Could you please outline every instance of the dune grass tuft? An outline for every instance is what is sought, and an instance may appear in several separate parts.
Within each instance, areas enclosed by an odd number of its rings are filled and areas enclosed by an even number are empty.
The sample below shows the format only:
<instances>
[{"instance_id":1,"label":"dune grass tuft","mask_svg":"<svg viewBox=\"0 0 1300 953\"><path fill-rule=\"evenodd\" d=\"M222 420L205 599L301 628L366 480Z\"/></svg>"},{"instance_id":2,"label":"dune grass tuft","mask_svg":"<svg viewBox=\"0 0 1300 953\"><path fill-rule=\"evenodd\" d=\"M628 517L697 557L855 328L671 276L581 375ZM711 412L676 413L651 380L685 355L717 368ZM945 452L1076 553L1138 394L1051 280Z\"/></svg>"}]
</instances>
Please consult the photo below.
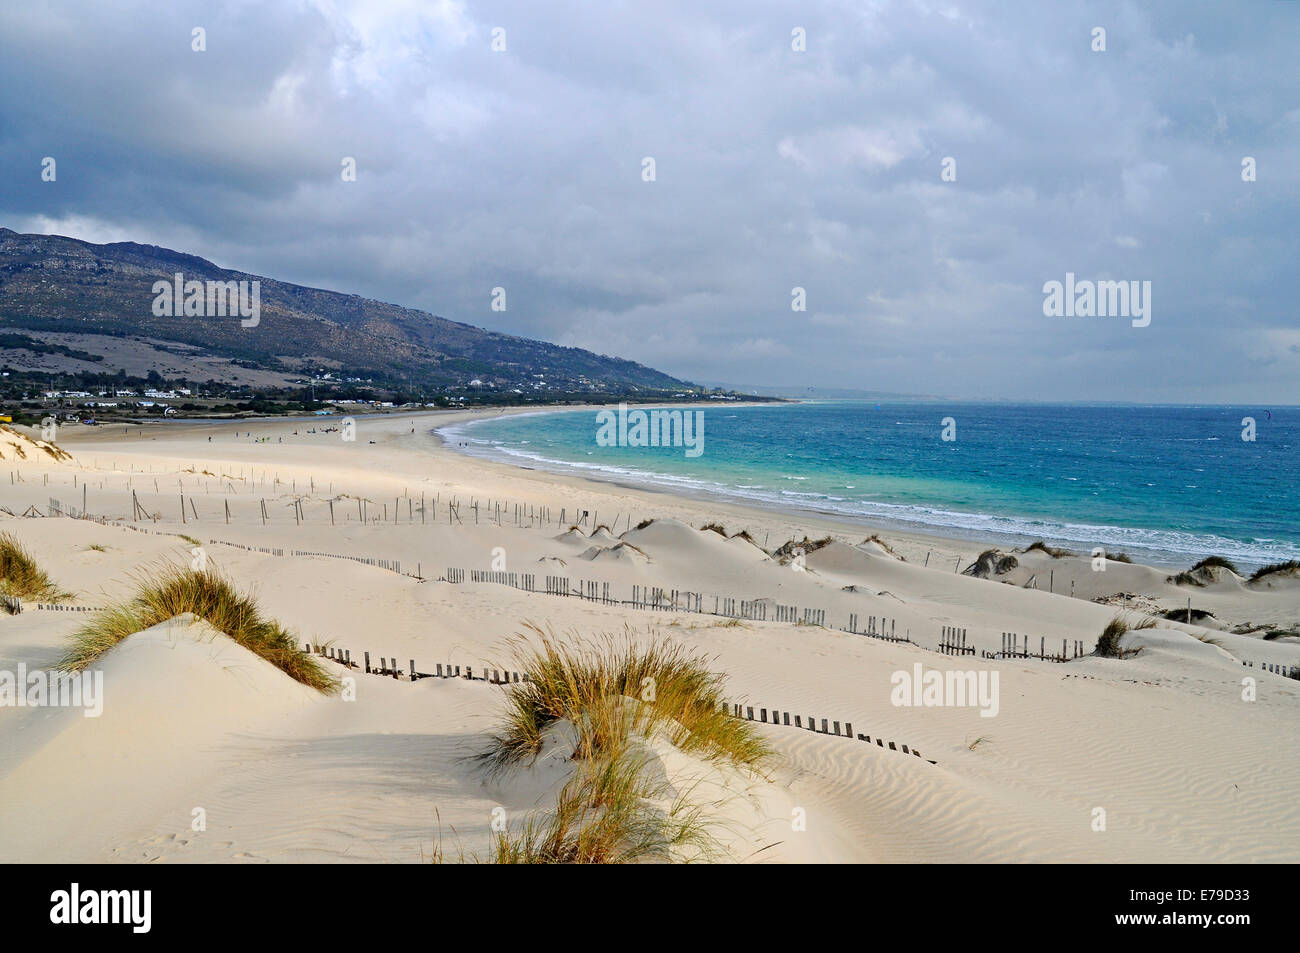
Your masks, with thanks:
<instances>
[{"instance_id":1,"label":"dune grass tuft","mask_svg":"<svg viewBox=\"0 0 1300 953\"><path fill-rule=\"evenodd\" d=\"M781 545L772 555L781 562L795 558L800 554L807 556L830 544L834 541L833 537L828 536L818 540L813 540L806 536L800 542L792 539Z\"/></svg>"},{"instance_id":2,"label":"dune grass tuft","mask_svg":"<svg viewBox=\"0 0 1300 953\"><path fill-rule=\"evenodd\" d=\"M55 602L68 597L67 593L60 591L45 571L40 568L33 557L15 536L4 532L0 537L0 594L48 602Z\"/></svg>"},{"instance_id":3,"label":"dune grass tuft","mask_svg":"<svg viewBox=\"0 0 1300 953\"><path fill-rule=\"evenodd\" d=\"M1149 618L1145 618L1134 623L1122 613L1114 616L1107 624L1099 637L1094 654L1101 657L1121 659L1132 653L1126 653L1120 646L1120 641L1123 635L1130 631L1155 628L1157 624L1156 620Z\"/></svg>"},{"instance_id":4,"label":"dune grass tuft","mask_svg":"<svg viewBox=\"0 0 1300 953\"><path fill-rule=\"evenodd\" d=\"M489 860L497 864L616 864L673 861L687 852L696 860L717 857L721 852L701 808L690 802L685 791L674 795L668 783L652 780L645 759L634 755L582 763L561 789L553 812L529 815L518 830L494 833Z\"/></svg>"},{"instance_id":5,"label":"dune grass tuft","mask_svg":"<svg viewBox=\"0 0 1300 953\"><path fill-rule=\"evenodd\" d=\"M727 532L724 526L715 522L710 522L700 527L700 532L712 531L725 538L727 538Z\"/></svg>"},{"instance_id":6,"label":"dune grass tuft","mask_svg":"<svg viewBox=\"0 0 1300 953\"><path fill-rule=\"evenodd\" d=\"M575 761L617 757L626 750L633 733L648 737L662 731L681 750L758 769L770 754L768 746L751 724L735 718L723 710L723 677L709 670L707 659L665 638L653 638L639 643L629 628L620 636L605 634L592 639L561 643L539 626L526 625L535 641L524 635L514 639L515 667L526 679L507 688L507 708L504 729L493 737L481 761L494 773L532 760L541 751L545 729L564 719L576 729Z\"/></svg>"},{"instance_id":7,"label":"dune grass tuft","mask_svg":"<svg viewBox=\"0 0 1300 953\"><path fill-rule=\"evenodd\" d=\"M1225 569L1237 575L1241 574L1233 562L1223 557L1215 555L1211 555L1199 561L1191 568L1191 572L1195 572L1202 569L1219 568Z\"/></svg>"},{"instance_id":8,"label":"dune grass tuft","mask_svg":"<svg viewBox=\"0 0 1300 953\"><path fill-rule=\"evenodd\" d=\"M1300 561L1296 560L1289 560L1289 561L1263 566L1253 572L1250 581L1256 581L1266 576L1277 573L1300 570Z\"/></svg>"},{"instance_id":9,"label":"dune grass tuft","mask_svg":"<svg viewBox=\"0 0 1300 953\"><path fill-rule=\"evenodd\" d=\"M1176 608L1163 612L1162 617L1167 620L1185 622L1195 622L1210 618L1214 618L1213 613L1202 609L1192 608L1190 611L1186 608Z\"/></svg>"},{"instance_id":10,"label":"dune grass tuft","mask_svg":"<svg viewBox=\"0 0 1300 953\"><path fill-rule=\"evenodd\" d=\"M1043 540L1039 540L1024 548L1025 553L1037 550L1045 553L1053 558L1061 558L1076 555L1069 550L1048 546Z\"/></svg>"},{"instance_id":11,"label":"dune grass tuft","mask_svg":"<svg viewBox=\"0 0 1300 953\"><path fill-rule=\"evenodd\" d=\"M213 570L198 571L167 564L156 574L138 576L136 595L128 601L104 609L72 635L71 645L58 667L68 672L82 671L126 637L184 613L192 613L298 681L329 695L338 689L338 680L316 659L300 650L296 638L276 621L265 618L251 596L238 592L231 582Z\"/></svg>"},{"instance_id":12,"label":"dune grass tuft","mask_svg":"<svg viewBox=\"0 0 1300 953\"><path fill-rule=\"evenodd\" d=\"M750 723L733 717L722 708L722 677L710 670L708 659L664 638L637 639L633 630L563 643L531 623L513 643L516 664L526 679L507 688L505 725L479 760L491 775L531 762L541 752L548 729L564 721L571 730L573 772L558 793L553 811L531 813L519 828L494 833L488 860L494 863L627 863L709 859L721 853L703 809L690 801L691 785L679 789L651 767L652 756L641 741L663 736L683 752L757 771L770 755L770 748Z\"/></svg>"},{"instance_id":13,"label":"dune grass tuft","mask_svg":"<svg viewBox=\"0 0 1300 953\"><path fill-rule=\"evenodd\" d=\"M873 534L862 541L862 546L870 543L874 543L886 551L890 555L895 557L901 560L902 558L888 543L877 534Z\"/></svg>"},{"instance_id":14,"label":"dune grass tuft","mask_svg":"<svg viewBox=\"0 0 1300 953\"><path fill-rule=\"evenodd\" d=\"M990 575L999 575L1009 572L1018 567L1019 563L1015 555L1003 554L996 549L989 549L979 554L973 563L963 570L963 574L987 579Z\"/></svg>"}]
</instances>

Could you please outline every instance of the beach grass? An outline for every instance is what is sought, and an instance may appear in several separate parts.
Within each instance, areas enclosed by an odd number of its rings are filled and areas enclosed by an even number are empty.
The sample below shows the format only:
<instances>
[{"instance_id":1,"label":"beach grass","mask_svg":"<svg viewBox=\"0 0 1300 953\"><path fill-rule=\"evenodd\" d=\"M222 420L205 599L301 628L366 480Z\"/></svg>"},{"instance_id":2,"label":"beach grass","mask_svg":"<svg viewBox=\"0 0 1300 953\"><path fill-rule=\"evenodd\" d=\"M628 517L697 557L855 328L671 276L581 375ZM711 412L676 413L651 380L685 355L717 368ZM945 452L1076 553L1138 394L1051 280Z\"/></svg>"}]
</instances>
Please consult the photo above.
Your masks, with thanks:
<instances>
[{"instance_id":1,"label":"beach grass","mask_svg":"<svg viewBox=\"0 0 1300 953\"><path fill-rule=\"evenodd\" d=\"M493 833L488 861L503 864L664 862L718 857L719 848L702 807L651 768L652 755L641 741L664 736L679 749L712 762L724 762L757 772L771 754L768 746L752 725L723 710L722 677L710 669L709 659L656 635L638 639L635 630L561 642L543 628L529 623L512 644L515 666L524 679L508 688L504 724L479 759L490 776L532 762L541 751L549 729L563 722L570 728L572 774L558 792L553 810L533 812L517 828Z\"/></svg>"},{"instance_id":2,"label":"beach grass","mask_svg":"<svg viewBox=\"0 0 1300 953\"><path fill-rule=\"evenodd\" d=\"M617 757L583 762L559 791L553 811L530 814L516 831L507 830L494 833L488 861L497 864L618 864L715 859L722 853L701 807L691 802L686 791L675 793L665 781L653 781L645 757L627 753Z\"/></svg>"},{"instance_id":3,"label":"beach grass","mask_svg":"<svg viewBox=\"0 0 1300 953\"><path fill-rule=\"evenodd\" d=\"M1202 609L1192 608L1189 614L1189 610L1185 608L1174 608L1163 613L1163 618L1171 621L1194 622L1209 618L1213 618L1213 613Z\"/></svg>"},{"instance_id":4,"label":"beach grass","mask_svg":"<svg viewBox=\"0 0 1300 953\"><path fill-rule=\"evenodd\" d=\"M1121 659L1132 653L1126 653L1120 646L1121 637L1130 631L1156 628L1157 621L1148 617L1134 622L1122 613L1114 616L1107 624L1099 637L1094 654L1102 657Z\"/></svg>"},{"instance_id":5,"label":"beach grass","mask_svg":"<svg viewBox=\"0 0 1300 953\"><path fill-rule=\"evenodd\" d=\"M214 570L197 571L168 564L153 573L137 574L135 595L130 600L108 606L73 633L69 646L58 667L71 673L85 669L126 638L185 612L194 614L301 683L329 695L338 689L338 680L319 661L299 648L296 638L277 621L265 618L251 596L238 591L231 582Z\"/></svg>"},{"instance_id":6,"label":"beach grass","mask_svg":"<svg viewBox=\"0 0 1300 953\"><path fill-rule=\"evenodd\" d=\"M49 602L55 602L70 597L56 586L45 571L41 569L32 555L12 533L2 533L0 537L0 594L13 597Z\"/></svg>"},{"instance_id":7,"label":"beach grass","mask_svg":"<svg viewBox=\"0 0 1300 953\"><path fill-rule=\"evenodd\" d=\"M647 737L663 731L677 748L713 760L723 760L758 770L771 751L751 724L735 718L723 710L723 677L709 669L709 659L663 637L636 638L633 630L562 642L537 625L527 624L526 633L512 641L516 661L512 668L521 672L524 680L507 688L504 728L494 736L481 761L493 774L530 761L541 751L545 730L564 719L573 725L576 735L575 760L589 760L620 755L634 733Z\"/></svg>"},{"instance_id":8,"label":"beach grass","mask_svg":"<svg viewBox=\"0 0 1300 953\"><path fill-rule=\"evenodd\" d=\"M1237 575L1242 575L1233 562L1223 557L1215 555L1211 555L1197 562L1191 569L1192 573L1202 569L1219 568L1225 569Z\"/></svg>"},{"instance_id":9,"label":"beach grass","mask_svg":"<svg viewBox=\"0 0 1300 953\"><path fill-rule=\"evenodd\" d=\"M874 543L879 546L892 556L902 559L889 544L877 534L873 534L862 541L864 542L860 545L865 545L869 543Z\"/></svg>"},{"instance_id":10,"label":"beach grass","mask_svg":"<svg viewBox=\"0 0 1300 953\"><path fill-rule=\"evenodd\" d=\"M1062 558L1075 555L1073 552L1065 549L1048 546L1044 541L1038 540L1026 547L1023 552L1027 553L1035 550L1043 552L1053 558Z\"/></svg>"},{"instance_id":11,"label":"beach grass","mask_svg":"<svg viewBox=\"0 0 1300 953\"><path fill-rule=\"evenodd\" d=\"M1003 574L1018 567L1019 561L1014 555L1004 554L996 549L989 549L979 554L971 565L964 570L962 574L985 578L991 575Z\"/></svg>"},{"instance_id":12,"label":"beach grass","mask_svg":"<svg viewBox=\"0 0 1300 953\"><path fill-rule=\"evenodd\" d=\"M1291 560L1287 561L1263 566L1253 572L1249 580L1253 582L1270 575L1278 573L1291 571L1300 570L1300 560Z\"/></svg>"},{"instance_id":13,"label":"beach grass","mask_svg":"<svg viewBox=\"0 0 1300 953\"><path fill-rule=\"evenodd\" d=\"M806 556L815 552L834 542L833 536L827 536L814 541L805 535L803 539L798 541L792 539L783 544L772 554L774 558L784 563L801 555Z\"/></svg>"}]
</instances>

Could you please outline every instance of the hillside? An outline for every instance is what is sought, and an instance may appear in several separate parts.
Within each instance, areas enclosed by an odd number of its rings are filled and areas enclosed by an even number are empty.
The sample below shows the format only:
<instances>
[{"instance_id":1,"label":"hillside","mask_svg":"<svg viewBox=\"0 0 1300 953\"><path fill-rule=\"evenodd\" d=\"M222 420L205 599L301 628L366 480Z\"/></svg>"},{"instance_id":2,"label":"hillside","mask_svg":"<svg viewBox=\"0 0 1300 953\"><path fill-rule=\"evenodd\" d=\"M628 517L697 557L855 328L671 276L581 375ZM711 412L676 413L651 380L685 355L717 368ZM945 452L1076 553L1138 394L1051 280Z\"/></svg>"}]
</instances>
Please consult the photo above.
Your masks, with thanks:
<instances>
[{"instance_id":1,"label":"hillside","mask_svg":"<svg viewBox=\"0 0 1300 953\"><path fill-rule=\"evenodd\" d=\"M220 268L205 259L159 247L126 242L99 245L61 236L17 233L0 227L0 342L6 361L17 366L26 356L60 369L101 372L117 366L110 356L128 337L159 353L179 353L201 361L206 373L221 378L220 367L252 372L232 375L247 380L259 373L290 378L324 372L393 387L439 390L462 387L477 379L489 388L646 395L695 389L691 385L635 362L490 331L410 308ZM255 327L242 327L239 317L173 317L154 314L154 282L171 281L177 272L187 281L260 281L260 317Z\"/></svg>"}]
</instances>

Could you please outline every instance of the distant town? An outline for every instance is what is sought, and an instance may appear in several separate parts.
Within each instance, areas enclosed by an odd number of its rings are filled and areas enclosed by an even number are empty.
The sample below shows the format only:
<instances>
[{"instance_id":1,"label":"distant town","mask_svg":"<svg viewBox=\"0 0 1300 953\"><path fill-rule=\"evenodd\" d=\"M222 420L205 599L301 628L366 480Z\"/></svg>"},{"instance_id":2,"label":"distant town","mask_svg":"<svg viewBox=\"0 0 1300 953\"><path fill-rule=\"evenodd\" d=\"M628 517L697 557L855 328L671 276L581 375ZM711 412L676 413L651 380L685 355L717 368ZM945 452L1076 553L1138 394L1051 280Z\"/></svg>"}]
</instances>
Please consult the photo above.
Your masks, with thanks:
<instances>
[{"instance_id":1,"label":"distant town","mask_svg":"<svg viewBox=\"0 0 1300 953\"><path fill-rule=\"evenodd\" d=\"M417 392L392 390L369 379L328 372L289 381L285 386L258 387L210 380L202 383L183 379L167 379L152 370L143 378L124 374L26 372L7 365L0 372L0 414L19 424L35 424L52 415L62 422L90 425L156 418L214 418L390 412L426 409L525 404L551 405L624 402L638 403L713 400L765 400L715 388L658 391L634 387L613 388L601 382L578 380L559 385L547 382L541 374L524 386L509 387L474 377L461 385Z\"/></svg>"}]
</instances>

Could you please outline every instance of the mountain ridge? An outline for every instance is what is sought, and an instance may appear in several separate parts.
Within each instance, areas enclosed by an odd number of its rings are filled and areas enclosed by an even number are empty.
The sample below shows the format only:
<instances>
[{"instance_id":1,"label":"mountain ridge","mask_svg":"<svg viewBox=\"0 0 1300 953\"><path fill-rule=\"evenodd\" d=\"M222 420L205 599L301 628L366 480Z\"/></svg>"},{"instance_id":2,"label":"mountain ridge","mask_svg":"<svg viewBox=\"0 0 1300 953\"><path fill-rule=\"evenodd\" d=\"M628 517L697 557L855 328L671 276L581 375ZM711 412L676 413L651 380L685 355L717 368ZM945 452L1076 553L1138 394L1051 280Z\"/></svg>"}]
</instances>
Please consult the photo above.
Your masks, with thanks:
<instances>
[{"instance_id":1,"label":"mountain ridge","mask_svg":"<svg viewBox=\"0 0 1300 953\"><path fill-rule=\"evenodd\" d=\"M423 311L342 292L304 286L217 265L192 253L129 241L98 244L66 236L21 233L0 226L0 330L52 331L155 339L188 346L261 370L308 375L324 371L371 381L380 386L447 391L479 381L478 387L637 395L700 390L696 386L634 361L480 328ZM255 327L241 327L239 317L172 317L153 314L155 281L171 282L179 270L187 280L260 282L260 317Z\"/></svg>"}]
</instances>

